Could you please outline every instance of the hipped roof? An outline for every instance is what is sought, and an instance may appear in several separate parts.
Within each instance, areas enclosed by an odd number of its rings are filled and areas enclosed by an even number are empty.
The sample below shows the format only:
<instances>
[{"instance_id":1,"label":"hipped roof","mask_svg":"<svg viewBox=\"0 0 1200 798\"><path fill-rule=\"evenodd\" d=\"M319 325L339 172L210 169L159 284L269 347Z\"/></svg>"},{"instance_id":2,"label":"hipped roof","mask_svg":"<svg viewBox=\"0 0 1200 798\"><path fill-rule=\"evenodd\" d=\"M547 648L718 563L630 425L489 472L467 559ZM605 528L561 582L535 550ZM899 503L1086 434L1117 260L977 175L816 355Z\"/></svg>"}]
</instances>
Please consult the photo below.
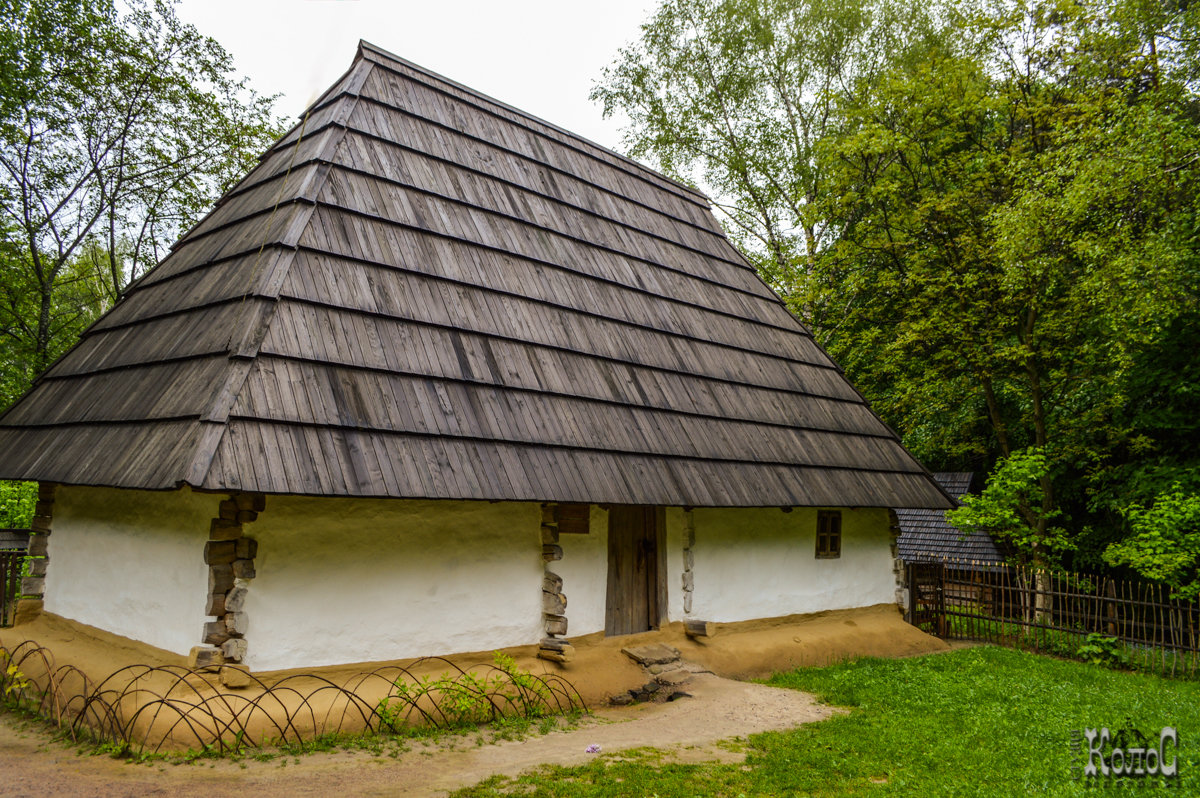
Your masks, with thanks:
<instances>
[{"instance_id":1,"label":"hipped roof","mask_svg":"<svg viewBox=\"0 0 1200 798\"><path fill-rule=\"evenodd\" d=\"M237 186L0 419L0 476L11 478L147 489L194 488L295 494L719 506L949 507L949 501L801 325L726 239L702 194L623 157L363 42L351 68Z\"/></svg>"}]
</instances>

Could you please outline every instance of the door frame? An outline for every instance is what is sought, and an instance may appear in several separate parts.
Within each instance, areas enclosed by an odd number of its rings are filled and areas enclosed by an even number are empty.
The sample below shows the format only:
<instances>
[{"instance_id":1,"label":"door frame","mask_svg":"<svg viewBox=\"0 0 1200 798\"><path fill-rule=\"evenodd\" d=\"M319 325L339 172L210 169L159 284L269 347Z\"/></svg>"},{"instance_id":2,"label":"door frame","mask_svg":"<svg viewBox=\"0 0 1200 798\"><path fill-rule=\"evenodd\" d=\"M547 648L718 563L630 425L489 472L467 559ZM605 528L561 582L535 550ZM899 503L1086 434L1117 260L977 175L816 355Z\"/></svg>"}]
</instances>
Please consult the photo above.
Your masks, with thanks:
<instances>
[{"instance_id":1,"label":"door frame","mask_svg":"<svg viewBox=\"0 0 1200 798\"><path fill-rule=\"evenodd\" d=\"M615 567L612 528L613 510L641 510L646 512L646 520L653 525L653 533L642 538L653 544L652 549L647 551L647 580L646 589L648 630L660 629L668 618L666 531L666 518L665 507L646 505L621 505L608 507L608 520L606 554L607 571L606 578L605 635L610 636L636 633L641 630L630 632L613 632L614 596L613 590Z\"/></svg>"}]
</instances>

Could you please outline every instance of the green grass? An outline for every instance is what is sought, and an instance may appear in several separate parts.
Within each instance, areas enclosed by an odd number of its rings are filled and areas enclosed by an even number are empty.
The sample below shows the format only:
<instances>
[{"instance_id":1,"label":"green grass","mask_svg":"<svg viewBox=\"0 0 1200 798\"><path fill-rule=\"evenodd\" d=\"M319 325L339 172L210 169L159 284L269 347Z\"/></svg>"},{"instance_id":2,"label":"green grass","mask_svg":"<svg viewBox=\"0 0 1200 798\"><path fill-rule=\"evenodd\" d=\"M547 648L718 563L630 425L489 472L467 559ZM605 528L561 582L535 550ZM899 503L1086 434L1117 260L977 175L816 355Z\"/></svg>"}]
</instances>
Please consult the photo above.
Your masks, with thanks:
<instances>
[{"instance_id":1,"label":"green grass","mask_svg":"<svg viewBox=\"0 0 1200 798\"><path fill-rule=\"evenodd\" d=\"M981 647L912 659L871 660L777 674L769 683L816 693L823 701L852 709L849 714L787 732L764 733L750 738L746 764L676 765L647 751L628 756L603 756L580 768L550 767L516 779L494 778L456 794L469 797L520 794L550 796L908 796L1084 795L1090 788L1071 779L1070 731L1085 727L1134 728L1150 736L1166 725L1179 729L1179 795L1200 793L1200 750L1194 742L1200 726L1200 684L1119 671L996 647Z\"/></svg>"},{"instance_id":2,"label":"green grass","mask_svg":"<svg viewBox=\"0 0 1200 798\"><path fill-rule=\"evenodd\" d=\"M1051 629L1008 622L995 618L951 614L947 616L949 624L949 639L983 640L992 641L1003 640L1006 646L1046 653L1056 656L1087 661L1096 657L1094 650L1084 648L1102 639L1103 655L1098 658L1118 663L1127 669L1191 679L1200 678L1200 655L1191 652L1161 647L1129 644L1117 638L1101 634L1091 635L1084 629Z\"/></svg>"}]
</instances>

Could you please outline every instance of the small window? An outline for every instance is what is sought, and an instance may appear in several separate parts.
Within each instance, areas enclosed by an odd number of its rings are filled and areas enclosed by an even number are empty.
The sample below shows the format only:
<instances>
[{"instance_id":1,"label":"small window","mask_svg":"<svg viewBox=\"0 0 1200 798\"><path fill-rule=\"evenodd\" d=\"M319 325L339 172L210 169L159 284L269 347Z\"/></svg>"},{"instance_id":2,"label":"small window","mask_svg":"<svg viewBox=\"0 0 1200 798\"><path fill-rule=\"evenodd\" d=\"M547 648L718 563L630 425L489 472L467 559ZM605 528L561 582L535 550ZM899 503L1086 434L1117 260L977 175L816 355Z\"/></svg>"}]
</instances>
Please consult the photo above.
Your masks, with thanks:
<instances>
[{"instance_id":1,"label":"small window","mask_svg":"<svg viewBox=\"0 0 1200 798\"><path fill-rule=\"evenodd\" d=\"M818 511L817 520L816 558L840 558L841 542L841 514L837 511Z\"/></svg>"}]
</instances>

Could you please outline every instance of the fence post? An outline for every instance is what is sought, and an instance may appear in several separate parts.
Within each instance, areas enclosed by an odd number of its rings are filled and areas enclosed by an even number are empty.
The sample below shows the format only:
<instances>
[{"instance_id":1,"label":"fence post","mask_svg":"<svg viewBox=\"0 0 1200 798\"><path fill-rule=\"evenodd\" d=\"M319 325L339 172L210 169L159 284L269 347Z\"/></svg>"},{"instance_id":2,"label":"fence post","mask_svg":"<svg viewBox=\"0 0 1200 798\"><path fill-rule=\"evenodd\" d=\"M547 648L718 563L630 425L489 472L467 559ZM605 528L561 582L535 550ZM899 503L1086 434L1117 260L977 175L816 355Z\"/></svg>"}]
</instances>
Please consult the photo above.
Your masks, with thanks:
<instances>
[{"instance_id":1,"label":"fence post","mask_svg":"<svg viewBox=\"0 0 1200 798\"><path fill-rule=\"evenodd\" d=\"M937 631L939 637L946 637L948 630L948 621L945 608L945 582L946 566L944 562L939 561L936 565L937 591L937 601L936 610L937 616L934 627Z\"/></svg>"}]
</instances>

